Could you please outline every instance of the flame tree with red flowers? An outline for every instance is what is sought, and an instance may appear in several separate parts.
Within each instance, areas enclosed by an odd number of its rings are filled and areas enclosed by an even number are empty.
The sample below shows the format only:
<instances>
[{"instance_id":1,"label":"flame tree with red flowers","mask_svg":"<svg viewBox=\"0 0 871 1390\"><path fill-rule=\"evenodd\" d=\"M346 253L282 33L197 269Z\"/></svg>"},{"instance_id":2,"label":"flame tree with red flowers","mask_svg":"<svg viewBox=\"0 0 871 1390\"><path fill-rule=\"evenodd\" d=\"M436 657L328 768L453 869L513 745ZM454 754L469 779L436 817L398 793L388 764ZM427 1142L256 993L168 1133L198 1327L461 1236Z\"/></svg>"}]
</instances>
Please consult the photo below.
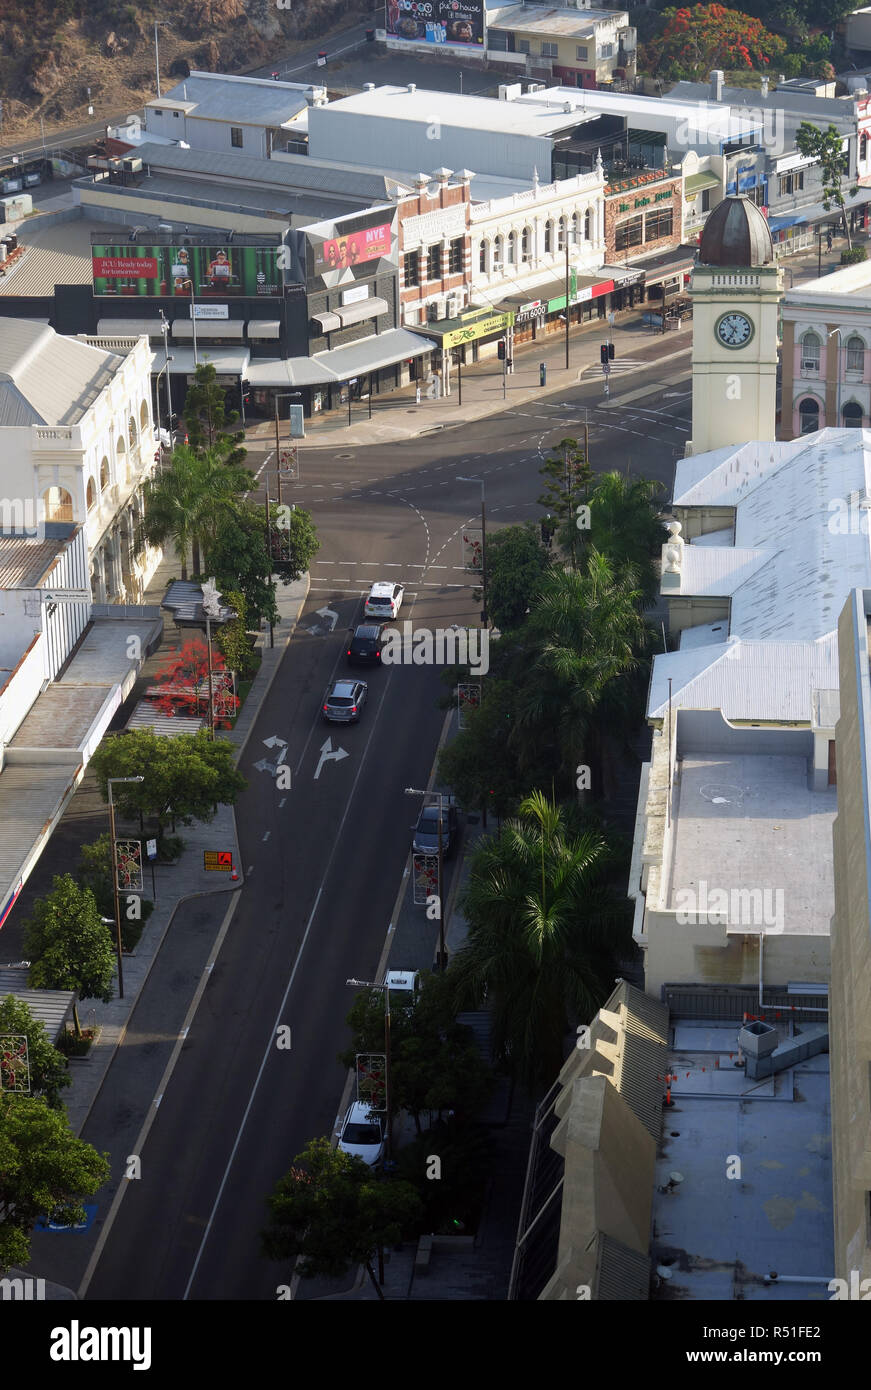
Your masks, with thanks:
<instances>
[{"instance_id":1,"label":"flame tree with red flowers","mask_svg":"<svg viewBox=\"0 0 871 1390\"><path fill-rule=\"evenodd\" d=\"M644 47L641 65L646 72L667 78L699 80L706 77L711 69L768 71L785 56L787 49L785 40L767 31L760 20L718 4L700 5L664 9L665 26L661 34Z\"/></svg>"}]
</instances>

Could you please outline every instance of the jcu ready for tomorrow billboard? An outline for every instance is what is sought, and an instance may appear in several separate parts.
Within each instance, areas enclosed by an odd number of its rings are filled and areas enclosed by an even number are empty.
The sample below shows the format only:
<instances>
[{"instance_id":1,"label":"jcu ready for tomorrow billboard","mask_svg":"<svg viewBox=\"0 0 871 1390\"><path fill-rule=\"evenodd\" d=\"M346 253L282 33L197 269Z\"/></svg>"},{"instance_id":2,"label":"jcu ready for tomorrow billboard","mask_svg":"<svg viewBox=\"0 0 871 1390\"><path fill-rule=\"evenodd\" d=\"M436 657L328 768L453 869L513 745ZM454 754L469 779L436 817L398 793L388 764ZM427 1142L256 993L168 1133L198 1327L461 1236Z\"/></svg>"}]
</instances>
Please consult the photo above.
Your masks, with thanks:
<instances>
[{"instance_id":1,"label":"jcu ready for tomorrow billboard","mask_svg":"<svg viewBox=\"0 0 871 1390\"><path fill-rule=\"evenodd\" d=\"M484 45L484 0L387 0L387 33L392 38L436 44L459 45Z\"/></svg>"},{"instance_id":2,"label":"jcu ready for tomorrow billboard","mask_svg":"<svg viewBox=\"0 0 871 1390\"><path fill-rule=\"evenodd\" d=\"M203 246L96 245L92 247L93 286L95 295L190 296L192 286L195 298L211 298L280 296L283 292L283 276L278 267L279 247L235 246L231 244Z\"/></svg>"}]
</instances>

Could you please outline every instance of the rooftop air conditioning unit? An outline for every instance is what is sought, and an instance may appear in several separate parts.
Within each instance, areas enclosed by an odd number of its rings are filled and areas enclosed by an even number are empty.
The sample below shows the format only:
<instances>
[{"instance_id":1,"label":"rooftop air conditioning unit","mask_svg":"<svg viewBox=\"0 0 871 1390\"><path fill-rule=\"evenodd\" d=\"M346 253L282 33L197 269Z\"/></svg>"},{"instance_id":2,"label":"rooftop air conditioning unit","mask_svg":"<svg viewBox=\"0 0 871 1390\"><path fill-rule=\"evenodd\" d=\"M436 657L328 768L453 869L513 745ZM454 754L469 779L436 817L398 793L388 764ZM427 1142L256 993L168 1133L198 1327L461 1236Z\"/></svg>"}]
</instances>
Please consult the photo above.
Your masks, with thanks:
<instances>
[{"instance_id":1,"label":"rooftop air conditioning unit","mask_svg":"<svg viewBox=\"0 0 871 1390\"><path fill-rule=\"evenodd\" d=\"M436 300L430 302L427 306L427 322L436 322L445 317L445 302L442 300Z\"/></svg>"},{"instance_id":2,"label":"rooftop air conditioning unit","mask_svg":"<svg viewBox=\"0 0 871 1390\"><path fill-rule=\"evenodd\" d=\"M461 295L449 296L446 302L446 317L451 318L458 317L462 311L463 301Z\"/></svg>"},{"instance_id":3,"label":"rooftop air conditioning unit","mask_svg":"<svg viewBox=\"0 0 871 1390\"><path fill-rule=\"evenodd\" d=\"M129 173L141 173L143 166L142 158L138 157L127 156L122 159L122 166L125 171Z\"/></svg>"}]
</instances>

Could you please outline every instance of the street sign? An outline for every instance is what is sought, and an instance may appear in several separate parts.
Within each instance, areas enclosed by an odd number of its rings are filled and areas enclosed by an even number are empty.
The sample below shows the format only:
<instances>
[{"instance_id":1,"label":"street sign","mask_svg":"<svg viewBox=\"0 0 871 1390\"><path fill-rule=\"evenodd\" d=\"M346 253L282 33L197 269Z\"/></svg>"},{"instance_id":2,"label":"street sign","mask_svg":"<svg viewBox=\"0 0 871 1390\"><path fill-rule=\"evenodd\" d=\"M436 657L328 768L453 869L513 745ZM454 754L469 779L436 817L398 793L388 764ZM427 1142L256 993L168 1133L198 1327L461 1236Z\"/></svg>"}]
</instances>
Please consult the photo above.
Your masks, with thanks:
<instances>
[{"instance_id":1,"label":"street sign","mask_svg":"<svg viewBox=\"0 0 871 1390\"><path fill-rule=\"evenodd\" d=\"M229 872L232 870L233 860L231 851L204 851L204 869L208 871L216 871Z\"/></svg>"},{"instance_id":2,"label":"street sign","mask_svg":"<svg viewBox=\"0 0 871 1390\"><path fill-rule=\"evenodd\" d=\"M292 438L305 438L304 419L304 413L303 406L299 404L290 404L289 409L290 433Z\"/></svg>"},{"instance_id":3,"label":"street sign","mask_svg":"<svg viewBox=\"0 0 871 1390\"><path fill-rule=\"evenodd\" d=\"M153 861L157 856L157 842L156 838L146 840L146 854L148 859Z\"/></svg>"},{"instance_id":4,"label":"street sign","mask_svg":"<svg viewBox=\"0 0 871 1390\"><path fill-rule=\"evenodd\" d=\"M602 368L603 374L607 377L611 371L611 367L609 362L602 362Z\"/></svg>"}]
</instances>

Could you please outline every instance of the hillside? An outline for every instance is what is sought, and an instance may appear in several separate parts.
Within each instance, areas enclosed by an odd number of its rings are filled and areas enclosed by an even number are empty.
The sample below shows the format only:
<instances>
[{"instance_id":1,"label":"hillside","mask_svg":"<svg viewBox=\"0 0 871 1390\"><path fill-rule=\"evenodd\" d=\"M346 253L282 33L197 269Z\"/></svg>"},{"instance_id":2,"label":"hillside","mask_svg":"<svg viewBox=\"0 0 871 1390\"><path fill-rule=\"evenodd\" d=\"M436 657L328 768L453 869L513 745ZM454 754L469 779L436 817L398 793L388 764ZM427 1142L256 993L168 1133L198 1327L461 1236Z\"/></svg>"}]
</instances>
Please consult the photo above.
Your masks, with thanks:
<instances>
[{"instance_id":1,"label":"hillside","mask_svg":"<svg viewBox=\"0 0 871 1390\"><path fill-rule=\"evenodd\" d=\"M133 110L155 94L153 25L158 20L162 83L171 86L170 68L181 59L192 68L238 72L289 56L370 9L370 0L285 0L289 8L278 8L274 0L141 0L137 6L117 0L0 0L0 97L3 101L2 144L12 137L39 134L41 117L46 129L87 120L88 87L96 119L115 117L128 108Z\"/></svg>"}]
</instances>

